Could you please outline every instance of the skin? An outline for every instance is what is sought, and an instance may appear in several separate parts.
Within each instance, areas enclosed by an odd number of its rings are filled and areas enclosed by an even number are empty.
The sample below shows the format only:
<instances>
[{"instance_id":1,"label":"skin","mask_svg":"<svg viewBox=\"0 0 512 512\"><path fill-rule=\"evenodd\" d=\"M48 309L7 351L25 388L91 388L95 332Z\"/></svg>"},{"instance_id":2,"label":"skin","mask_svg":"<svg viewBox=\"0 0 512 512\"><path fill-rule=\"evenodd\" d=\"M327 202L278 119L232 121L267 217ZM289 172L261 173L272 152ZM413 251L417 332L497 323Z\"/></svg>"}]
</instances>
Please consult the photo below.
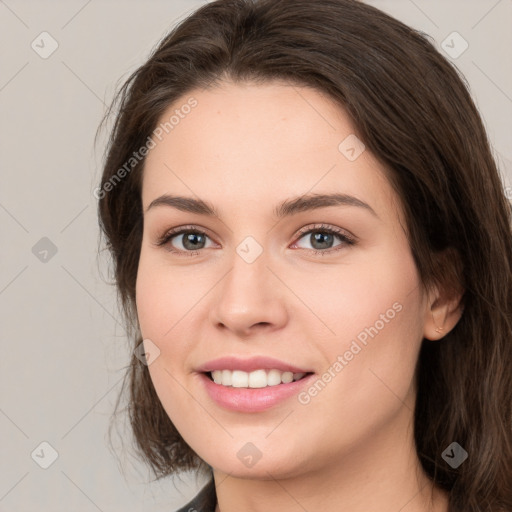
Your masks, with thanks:
<instances>
[{"instance_id":1,"label":"skin","mask_svg":"<svg viewBox=\"0 0 512 512\"><path fill-rule=\"evenodd\" d=\"M145 163L142 190L144 230L136 289L138 315L142 336L158 346L160 354L148 368L158 395L173 424L196 453L213 467L220 511L311 511L392 512L447 511L447 496L432 487L421 469L413 442L414 370L423 337L439 341L460 319L459 297L447 301L437 288L428 294L422 287L409 247L400 202L387 180L383 166L366 150L353 162L338 150L339 143L356 131L345 111L317 90L274 82L263 84L225 82L208 90L193 90L167 109L163 122L192 96L199 102L150 152ZM322 375L350 346L360 332L374 324L397 302L402 308L307 405L300 403L296 396L264 412L246 413L224 410L209 398L195 369L207 361L225 355L274 357ZM322 207L278 219L273 212L276 205L304 194L346 193L372 206L375 216L367 208L345 205ZM147 207L163 193L204 200L215 208L219 217L182 211L166 205ZM191 225L207 233L205 246L190 257L180 234L163 246L155 243L172 228ZM316 223L343 229L358 241L350 246L334 236L330 249L312 245L310 234L297 235L298 229L310 227L317 234ZM248 235L254 238L264 251L253 263L247 263L235 250ZM249 441L262 453L260 461L248 468L236 454Z\"/></svg>"}]
</instances>

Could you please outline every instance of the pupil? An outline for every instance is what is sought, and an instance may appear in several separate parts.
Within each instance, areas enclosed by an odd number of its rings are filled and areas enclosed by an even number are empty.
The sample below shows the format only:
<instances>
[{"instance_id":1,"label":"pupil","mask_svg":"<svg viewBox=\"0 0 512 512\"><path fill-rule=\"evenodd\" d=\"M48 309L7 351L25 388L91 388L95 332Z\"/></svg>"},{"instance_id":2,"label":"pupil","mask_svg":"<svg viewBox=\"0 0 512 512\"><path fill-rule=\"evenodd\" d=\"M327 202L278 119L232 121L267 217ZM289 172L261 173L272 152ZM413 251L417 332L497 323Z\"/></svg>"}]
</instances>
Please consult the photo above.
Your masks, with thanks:
<instances>
[{"instance_id":1,"label":"pupil","mask_svg":"<svg viewBox=\"0 0 512 512\"><path fill-rule=\"evenodd\" d=\"M205 238L201 235L196 233L190 233L186 235L185 235L183 239L183 246L187 249L195 249L202 248L201 244L204 245L204 239L202 240L199 239Z\"/></svg>"},{"instance_id":2,"label":"pupil","mask_svg":"<svg viewBox=\"0 0 512 512\"><path fill-rule=\"evenodd\" d=\"M311 234L310 239L312 246L316 249L323 249L332 247L333 238L333 234L317 232Z\"/></svg>"}]
</instances>

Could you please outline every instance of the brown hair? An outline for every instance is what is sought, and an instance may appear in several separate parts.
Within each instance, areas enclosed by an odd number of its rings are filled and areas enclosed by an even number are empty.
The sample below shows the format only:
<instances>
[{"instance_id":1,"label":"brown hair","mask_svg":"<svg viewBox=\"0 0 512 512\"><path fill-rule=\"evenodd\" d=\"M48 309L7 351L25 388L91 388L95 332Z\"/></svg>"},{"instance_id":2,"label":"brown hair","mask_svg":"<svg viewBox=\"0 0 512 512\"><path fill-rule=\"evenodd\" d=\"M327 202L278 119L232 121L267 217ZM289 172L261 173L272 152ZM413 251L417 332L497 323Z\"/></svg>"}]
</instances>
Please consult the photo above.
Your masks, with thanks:
<instances>
[{"instance_id":1,"label":"brown hair","mask_svg":"<svg viewBox=\"0 0 512 512\"><path fill-rule=\"evenodd\" d=\"M418 392L415 413L415 437L417 452L424 470L437 485L449 492L450 512L512 510L512 255L511 212L483 124L463 78L437 50L425 34L414 30L377 9L354 0L219 0L206 4L183 21L162 40L147 62L131 75L119 91L111 109L118 108L108 147L99 196L99 220L113 258L116 284L129 322L136 320L135 285L142 234L141 181L144 159L131 163L131 168L111 187L106 186L154 131L160 118L169 105L196 87L208 87L222 79L261 82L275 80L312 87L330 96L347 112L365 145L389 171L389 178L404 207L411 250L424 286L439 285L449 293L463 286L464 313L455 328L440 342L423 341L417 365ZM158 400L146 366L133 356L126 376L129 393L128 410L138 449L158 478L185 469L208 468L180 436ZM453 470L440 455L455 440L469 453L468 460ZM134 348L142 339L137 331L132 340Z\"/></svg>"}]
</instances>

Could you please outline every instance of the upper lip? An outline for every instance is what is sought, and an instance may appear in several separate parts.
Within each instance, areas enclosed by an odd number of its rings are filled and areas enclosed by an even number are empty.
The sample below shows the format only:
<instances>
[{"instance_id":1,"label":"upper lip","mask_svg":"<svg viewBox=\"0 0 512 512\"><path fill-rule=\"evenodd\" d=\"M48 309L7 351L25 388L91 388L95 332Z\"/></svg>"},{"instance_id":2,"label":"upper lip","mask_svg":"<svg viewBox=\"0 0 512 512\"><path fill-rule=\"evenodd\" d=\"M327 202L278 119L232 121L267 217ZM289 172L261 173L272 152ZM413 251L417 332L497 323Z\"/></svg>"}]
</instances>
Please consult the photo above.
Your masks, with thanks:
<instances>
[{"instance_id":1,"label":"upper lip","mask_svg":"<svg viewBox=\"0 0 512 512\"><path fill-rule=\"evenodd\" d=\"M310 370L300 368L296 366L274 358L263 356L257 356L245 359L243 359L233 356L226 356L206 362L197 368L197 372L208 372L216 370L243 370L241 371L249 372L260 369L276 369L283 372L302 373L308 373Z\"/></svg>"}]
</instances>

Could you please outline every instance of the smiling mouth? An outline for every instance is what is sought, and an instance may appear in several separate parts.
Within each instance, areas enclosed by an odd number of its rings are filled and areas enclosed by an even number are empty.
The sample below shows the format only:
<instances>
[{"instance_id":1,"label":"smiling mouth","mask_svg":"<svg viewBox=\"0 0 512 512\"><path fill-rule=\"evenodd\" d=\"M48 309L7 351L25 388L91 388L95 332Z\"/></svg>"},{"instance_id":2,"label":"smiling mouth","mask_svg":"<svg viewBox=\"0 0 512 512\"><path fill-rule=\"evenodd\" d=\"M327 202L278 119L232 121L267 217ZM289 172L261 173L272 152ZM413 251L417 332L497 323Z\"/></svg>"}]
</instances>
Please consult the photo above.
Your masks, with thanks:
<instances>
[{"instance_id":1,"label":"smiling mouth","mask_svg":"<svg viewBox=\"0 0 512 512\"><path fill-rule=\"evenodd\" d=\"M275 369L260 369L249 372L238 370L226 370L216 370L204 373L208 378L217 384L223 386L237 388L261 388L275 386L289 383L300 380L312 373L310 372L293 373L288 371L282 371Z\"/></svg>"}]
</instances>

